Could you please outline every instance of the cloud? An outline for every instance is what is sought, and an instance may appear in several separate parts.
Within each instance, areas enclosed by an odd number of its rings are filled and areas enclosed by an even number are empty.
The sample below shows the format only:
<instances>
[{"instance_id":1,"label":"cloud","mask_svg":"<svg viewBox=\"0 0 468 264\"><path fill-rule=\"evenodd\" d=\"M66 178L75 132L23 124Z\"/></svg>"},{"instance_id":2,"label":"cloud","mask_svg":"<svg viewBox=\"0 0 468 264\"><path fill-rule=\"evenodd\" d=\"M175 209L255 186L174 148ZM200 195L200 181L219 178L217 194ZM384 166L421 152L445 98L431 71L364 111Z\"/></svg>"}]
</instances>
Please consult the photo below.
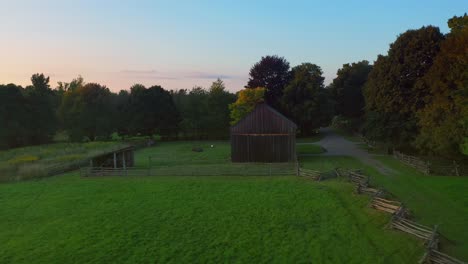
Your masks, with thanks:
<instances>
[{"instance_id":1,"label":"cloud","mask_svg":"<svg viewBox=\"0 0 468 264\"><path fill-rule=\"evenodd\" d=\"M123 70L118 74L122 74L126 77L133 78L149 79L154 80L173 80L196 79L215 79L219 78L224 79L236 79L240 78L240 76L224 74L214 73L209 72L187 71L162 72L154 70Z\"/></svg>"}]
</instances>

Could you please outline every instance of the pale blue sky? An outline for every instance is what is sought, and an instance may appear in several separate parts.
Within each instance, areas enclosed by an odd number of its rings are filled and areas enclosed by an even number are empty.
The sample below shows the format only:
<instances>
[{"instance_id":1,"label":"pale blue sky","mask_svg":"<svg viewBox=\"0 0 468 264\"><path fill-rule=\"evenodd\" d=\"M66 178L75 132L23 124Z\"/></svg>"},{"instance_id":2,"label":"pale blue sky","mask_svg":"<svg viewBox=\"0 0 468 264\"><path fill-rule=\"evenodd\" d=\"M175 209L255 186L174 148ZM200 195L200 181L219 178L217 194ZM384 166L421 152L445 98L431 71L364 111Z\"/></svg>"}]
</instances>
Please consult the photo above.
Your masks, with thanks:
<instances>
[{"instance_id":1,"label":"pale blue sky","mask_svg":"<svg viewBox=\"0 0 468 264\"><path fill-rule=\"evenodd\" d=\"M148 85L158 84L168 89L190 88L196 85L208 86L217 77L222 77L231 91L241 90L247 81L249 68L264 55L276 54L285 57L293 66L303 62L312 62L322 67L327 83L331 81L342 64L365 59L373 62L379 54L385 54L389 45L400 33L426 25L439 26L443 32L448 32L446 21L454 15L461 15L468 10L468 0L410 1L206 1L69 1L65 0L47 1L0 0L0 83L12 82L24 85L29 84L29 78L33 73L40 72L50 75L53 87L59 81L68 81L80 74L89 82L98 82L106 85L113 90L128 89L133 82Z\"/></svg>"}]
</instances>

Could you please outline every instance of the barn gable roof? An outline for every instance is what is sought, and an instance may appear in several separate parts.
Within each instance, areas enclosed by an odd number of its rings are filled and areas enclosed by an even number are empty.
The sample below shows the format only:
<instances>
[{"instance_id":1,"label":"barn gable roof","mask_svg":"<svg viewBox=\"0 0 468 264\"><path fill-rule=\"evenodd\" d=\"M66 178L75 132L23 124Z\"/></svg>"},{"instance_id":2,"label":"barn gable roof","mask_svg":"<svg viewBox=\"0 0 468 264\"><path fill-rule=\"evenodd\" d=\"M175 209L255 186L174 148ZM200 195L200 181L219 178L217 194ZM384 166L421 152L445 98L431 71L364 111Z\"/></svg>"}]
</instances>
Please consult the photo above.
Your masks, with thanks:
<instances>
[{"instance_id":1,"label":"barn gable roof","mask_svg":"<svg viewBox=\"0 0 468 264\"><path fill-rule=\"evenodd\" d=\"M256 105L255 109L245 117L237 123L231 127L231 134L250 133L284 133L291 134L295 133L297 127L295 123L276 110L265 103L261 103Z\"/></svg>"}]
</instances>

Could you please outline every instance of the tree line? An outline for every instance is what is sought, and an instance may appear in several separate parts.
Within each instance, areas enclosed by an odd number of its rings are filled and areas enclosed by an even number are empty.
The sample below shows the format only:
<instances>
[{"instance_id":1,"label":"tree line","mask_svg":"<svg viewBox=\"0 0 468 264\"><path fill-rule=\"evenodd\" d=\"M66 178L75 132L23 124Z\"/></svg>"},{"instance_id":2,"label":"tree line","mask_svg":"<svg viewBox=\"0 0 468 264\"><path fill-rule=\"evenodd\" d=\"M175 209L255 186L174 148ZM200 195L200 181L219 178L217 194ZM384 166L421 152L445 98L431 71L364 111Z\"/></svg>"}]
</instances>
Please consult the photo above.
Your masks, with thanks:
<instances>
[{"instance_id":1,"label":"tree line","mask_svg":"<svg viewBox=\"0 0 468 264\"><path fill-rule=\"evenodd\" d=\"M51 142L57 131L65 131L70 141L80 142L84 140L109 140L111 134L117 134L121 138L140 136L150 137L158 135L163 139L173 140L178 139L225 139L229 137L229 127L240 120L254 108L255 104L265 101L294 120L298 125L301 136L315 133L317 128L328 123L333 114L328 95L323 83L324 79L320 67L311 63L305 63L290 69L289 62L278 56L265 56L251 68L249 81L245 89L235 94L228 91L223 81L218 79L208 88L199 87L169 91L158 85L147 87L137 83L128 89L115 93L105 86L97 83L86 83L81 76L69 82L59 82L56 88L51 88L48 77L43 74L34 74L31 78L32 84L24 88L15 84L0 85L0 116L4 124L0 129L0 148L7 148Z\"/></svg>"},{"instance_id":2,"label":"tree line","mask_svg":"<svg viewBox=\"0 0 468 264\"><path fill-rule=\"evenodd\" d=\"M313 135L319 127L334 124L354 132L360 132L370 139L382 141L398 148L405 148L421 152L451 156L467 150L468 119L467 100L467 68L468 19L466 14L460 17L454 17L448 21L450 32L444 36L437 27L428 26L402 33L391 45L386 55L379 55L373 66L367 61L344 64L333 81L326 87L321 67L313 63L304 63L292 67L283 56L265 56L250 68L248 82L244 89L235 94L228 91L222 80L218 79L207 89L199 87L169 91L158 85L149 87L138 84L117 93L112 92L105 86L95 83L86 83L80 76L68 83L61 82L52 90L48 78L42 74L34 74L31 79L31 85L24 88L13 84L0 85L0 117L3 123L0 129L0 149L49 142L57 131L66 131L71 141L94 140L106 140L113 132L122 137L159 135L164 139L221 139L229 137L229 126L239 121L260 102L265 102L294 121L298 126L299 137Z\"/></svg>"},{"instance_id":3,"label":"tree line","mask_svg":"<svg viewBox=\"0 0 468 264\"><path fill-rule=\"evenodd\" d=\"M165 139L174 139L178 138L189 139L219 139L228 137L229 117L228 105L235 101L236 95L227 91L222 80L217 80L207 89L196 87L190 90L184 89L173 91L168 91L157 85L148 88L140 84L133 85L129 90L125 90L115 93L105 86L95 83L86 83L81 76L68 83L60 82L54 90L50 87L49 78L41 74L34 74L31 78L32 85L24 88L14 84L0 85L0 119L2 123L0 130L0 148L8 148L46 143L51 142L55 134L59 131L65 131L70 141L80 142L84 140L108 140L113 133L122 138L134 136L147 136L151 137L158 135Z\"/></svg>"},{"instance_id":4,"label":"tree line","mask_svg":"<svg viewBox=\"0 0 468 264\"><path fill-rule=\"evenodd\" d=\"M434 154L449 157L468 152L468 15L448 19L449 33L443 35L438 27L428 26L404 32L390 45L387 55L379 55L373 66L366 61L350 64L344 64L331 84L330 89L335 102L336 123L352 131L360 131L368 138L386 143L397 148L427 154Z\"/></svg>"}]
</instances>

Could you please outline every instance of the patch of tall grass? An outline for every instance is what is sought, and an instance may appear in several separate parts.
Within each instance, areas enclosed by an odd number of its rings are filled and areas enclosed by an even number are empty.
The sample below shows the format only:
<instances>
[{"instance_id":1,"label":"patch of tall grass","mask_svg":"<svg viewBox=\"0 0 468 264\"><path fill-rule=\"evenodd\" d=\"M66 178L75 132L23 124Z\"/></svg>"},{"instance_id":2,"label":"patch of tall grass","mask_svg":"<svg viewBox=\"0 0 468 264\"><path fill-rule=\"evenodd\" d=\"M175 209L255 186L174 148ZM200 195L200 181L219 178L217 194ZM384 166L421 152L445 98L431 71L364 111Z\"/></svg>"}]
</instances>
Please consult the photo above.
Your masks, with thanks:
<instances>
[{"instance_id":1,"label":"patch of tall grass","mask_svg":"<svg viewBox=\"0 0 468 264\"><path fill-rule=\"evenodd\" d=\"M59 143L44 145L23 147L4 151L0 151L0 182L4 181L21 180L44 177L60 169L66 170L68 168L79 166L94 156L127 146L127 144L120 142L89 142L85 143Z\"/></svg>"}]
</instances>

